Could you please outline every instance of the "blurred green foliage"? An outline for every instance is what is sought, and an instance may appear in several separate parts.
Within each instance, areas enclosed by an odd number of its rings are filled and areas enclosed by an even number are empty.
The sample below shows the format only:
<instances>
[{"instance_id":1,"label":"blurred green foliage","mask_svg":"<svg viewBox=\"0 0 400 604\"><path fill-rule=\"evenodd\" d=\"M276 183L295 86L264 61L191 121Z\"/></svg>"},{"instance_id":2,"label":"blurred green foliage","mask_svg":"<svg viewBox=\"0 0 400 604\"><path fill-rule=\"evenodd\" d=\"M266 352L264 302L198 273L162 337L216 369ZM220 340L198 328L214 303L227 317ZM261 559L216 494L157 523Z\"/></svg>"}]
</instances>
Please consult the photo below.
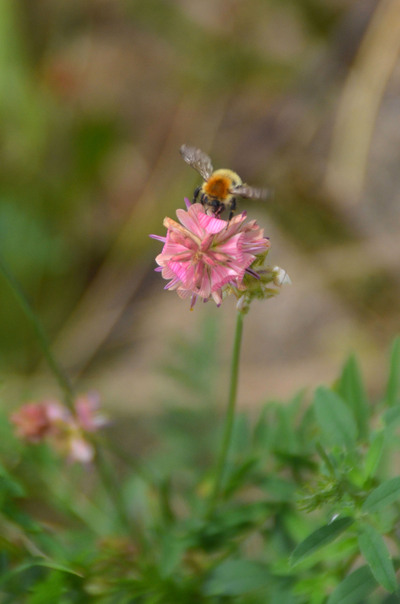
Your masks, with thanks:
<instances>
[{"instance_id":1,"label":"blurred green foliage","mask_svg":"<svg viewBox=\"0 0 400 604\"><path fill-rule=\"evenodd\" d=\"M310 402L301 393L286 403L269 401L252 421L246 413L237 414L230 459L225 471L220 502L211 511L208 505L221 426L216 409L207 399L209 392L199 393L198 374L212 370L214 350L205 348L203 333L192 346L182 341L174 346L166 368L178 387L174 403L159 417L131 427L131 442L121 450L118 438L103 435L100 442L118 485L118 494L127 514L121 518L105 485L100 483L95 468L66 465L43 445L24 445L14 438L6 417L2 416L0 448L0 508L1 544L0 601L49 604L53 602L115 604L225 603L258 604L285 602L296 604L350 604L395 602L398 592L396 573L399 564L397 527L399 510L400 482L395 465L399 447L400 392L399 337L393 343L385 393L373 403L368 399L356 358L350 356L333 388L319 386ZM175 367L180 368L183 348L186 361L185 381ZM181 401L203 399L204 404L180 406ZM147 444L141 453L136 446L146 432Z\"/></svg>"}]
</instances>

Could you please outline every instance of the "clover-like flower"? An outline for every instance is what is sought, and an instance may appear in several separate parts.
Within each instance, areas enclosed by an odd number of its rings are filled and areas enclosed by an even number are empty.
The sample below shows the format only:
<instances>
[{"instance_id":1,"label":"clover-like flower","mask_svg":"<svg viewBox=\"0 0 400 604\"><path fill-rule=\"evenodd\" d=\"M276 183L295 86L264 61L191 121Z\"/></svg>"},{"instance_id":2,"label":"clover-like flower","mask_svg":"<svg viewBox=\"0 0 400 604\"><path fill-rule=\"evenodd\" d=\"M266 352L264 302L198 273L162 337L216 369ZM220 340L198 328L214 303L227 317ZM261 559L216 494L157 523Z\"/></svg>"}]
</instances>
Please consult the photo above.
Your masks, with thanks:
<instances>
[{"instance_id":1,"label":"clover-like flower","mask_svg":"<svg viewBox=\"0 0 400 604\"><path fill-rule=\"evenodd\" d=\"M202 205L197 203L192 205L186 199L187 211L179 208L176 213L180 223L166 217L163 224L167 229L166 237L151 235L165 244L162 251L155 259L159 266L156 270L161 271L163 278L170 280L165 289L176 290L181 298L191 297L191 309L198 297L206 301L211 298L220 306L224 290L230 287L241 289L245 272L251 272L250 267L258 255L266 253L270 246L269 238L264 237L263 229L259 227L255 220L246 222L246 213L239 214L228 221L208 215Z\"/></svg>"},{"instance_id":2,"label":"clover-like flower","mask_svg":"<svg viewBox=\"0 0 400 604\"><path fill-rule=\"evenodd\" d=\"M23 405L10 418L16 429L16 435L23 440L32 443L46 442L70 461L85 463L91 462L94 457L95 451L86 434L94 432L107 423L105 417L98 413L98 407L99 401L97 395L90 393L78 397L74 402L74 408L73 412L60 402L56 400L48 400L36 402L30 402Z\"/></svg>"},{"instance_id":3,"label":"clover-like flower","mask_svg":"<svg viewBox=\"0 0 400 604\"><path fill-rule=\"evenodd\" d=\"M43 401L39 402L30 402L25 404L19 409L11 415L10 420L14 424L16 435L23 440L33 443L37 443L47 437L51 430L52 423L49 414L50 407L54 405L58 406L60 404L56 401Z\"/></svg>"}]
</instances>

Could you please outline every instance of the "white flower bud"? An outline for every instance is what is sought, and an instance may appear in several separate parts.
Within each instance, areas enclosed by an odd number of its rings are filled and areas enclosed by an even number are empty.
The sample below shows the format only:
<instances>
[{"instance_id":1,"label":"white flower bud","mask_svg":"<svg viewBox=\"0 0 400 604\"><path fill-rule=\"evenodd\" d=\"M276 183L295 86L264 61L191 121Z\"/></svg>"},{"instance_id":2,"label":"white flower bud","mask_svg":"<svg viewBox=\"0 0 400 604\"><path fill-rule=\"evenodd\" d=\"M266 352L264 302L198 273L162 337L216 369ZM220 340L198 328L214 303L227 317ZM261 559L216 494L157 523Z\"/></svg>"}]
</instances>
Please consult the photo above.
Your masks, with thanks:
<instances>
[{"instance_id":1,"label":"white flower bud","mask_svg":"<svg viewBox=\"0 0 400 604\"><path fill-rule=\"evenodd\" d=\"M245 295L241 295L237 302L236 307L238 311L244 311L248 305L248 301L246 296Z\"/></svg>"},{"instance_id":2,"label":"white flower bud","mask_svg":"<svg viewBox=\"0 0 400 604\"><path fill-rule=\"evenodd\" d=\"M291 284L291 280L289 276L285 270L277 266L273 268L273 272L274 276L273 281L275 285L280 286L288 284Z\"/></svg>"}]
</instances>

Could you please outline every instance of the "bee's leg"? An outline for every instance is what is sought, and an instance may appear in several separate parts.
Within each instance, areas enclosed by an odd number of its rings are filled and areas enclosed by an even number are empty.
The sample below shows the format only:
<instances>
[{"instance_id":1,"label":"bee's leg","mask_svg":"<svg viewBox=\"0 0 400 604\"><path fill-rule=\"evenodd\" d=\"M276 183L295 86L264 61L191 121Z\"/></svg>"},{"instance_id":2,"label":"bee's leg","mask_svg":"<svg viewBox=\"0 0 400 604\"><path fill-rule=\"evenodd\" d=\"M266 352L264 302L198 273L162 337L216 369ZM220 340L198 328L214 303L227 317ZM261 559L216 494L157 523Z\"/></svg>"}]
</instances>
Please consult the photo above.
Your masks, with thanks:
<instances>
[{"instance_id":1,"label":"bee's leg","mask_svg":"<svg viewBox=\"0 0 400 604\"><path fill-rule=\"evenodd\" d=\"M201 189L201 186L199 186L195 189L193 199L193 203L196 203Z\"/></svg>"},{"instance_id":2,"label":"bee's leg","mask_svg":"<svg viewBox=\"0 0 400 604\"><path fill-rule=\"evenodd\" d=\"M231 202L230 200L229 208L230 212L229 211L229 216L228 220L230 221L232 218L236 209L236 198L232 198Z\"/></svg>"},{"instance_id":3,"label":"bee's leg","mask_svg":"<svg viewBox=\"0 0 400 604\"><path fill-rule=\"evenodd\" d=\"M224 206L221 202L216 199L211 199L213 200L209 200L209 204L212 208L213 212L213 215L218 218L220 218L220 216L223 210L224 210Z\"/></svg>"}]
</instances>

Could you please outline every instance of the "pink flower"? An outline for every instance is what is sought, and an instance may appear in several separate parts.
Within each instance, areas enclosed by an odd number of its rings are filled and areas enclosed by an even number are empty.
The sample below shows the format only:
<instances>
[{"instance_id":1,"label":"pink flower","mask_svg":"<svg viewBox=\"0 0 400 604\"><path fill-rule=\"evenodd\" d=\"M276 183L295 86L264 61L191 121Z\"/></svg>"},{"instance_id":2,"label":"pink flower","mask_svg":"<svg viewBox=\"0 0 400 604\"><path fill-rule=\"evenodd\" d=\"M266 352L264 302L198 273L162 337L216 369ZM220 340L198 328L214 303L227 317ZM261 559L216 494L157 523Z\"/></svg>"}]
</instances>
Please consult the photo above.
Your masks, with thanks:
<instances>
[{"instance_id":1,"label":"pink flower","mask_svg":"<svg viewBox=\"0 0 400 604\"><path fill-rule=\"evenodd\" d=\"M92 392L85 395L79 396L75 401L74 407L75 406L77 422L82 429L87 432L94 432L109 422L106 417L98 413L100 401L98 394L94 392Z\"/></svg>"},{"instance_id":2,"label":"pink flower","mask_svg":"<svg viewBox=\"0 0 400 604\"><path fill-rule=\"evenodd\" d=\"M55 425L53 430L49 436L49 441L52 447L70 462L88 463L93 461L95 453L94 446L89 442L84 433L72 418L64 424L59 423Z\"/></svg>"},{"instance_id":3,"label":"pink flower","mask_svg":"<svg viewBox=\"0 0 400 604\"><path fill-rule=\"evenodd\" d=\"M162 272L163 278L170 280L165 289L176 290L180 298L192 297L191 308L199 296L205 301L211 298L220 306L224 289L229 285L241 289L244 275L259 254L265 253L270 247L270 241L263 236L263 231L254 220L247 223L245 213L233 217L229 222L207 214L201 204L190 205L187 201L188 212L178 208L176 214L181 224L167 217L163 220L167 230L167 237L151 236L165 243L162 252L155 259L160 268L156 269Z\"/></svg>"},{"instance_id":4,"label":"pink flower","mask_svg":"<svg viewBox=\"0 0 400 604\"><path fill-rule=\"evenodd\" d=\"M17 411L11 415L11 422L16 426L16 433L18 437L29 442L38 442L42 440L47 436L51 429L51 422L48 413L49 402L31 402L25 404Z\"/></svg>"},{"instance_id":5,"label":"pink flower","mask_svg":"<svg viewBox=\"0 0 400 604\"><path fill-rule=\"evenodd\" d=\"M74 403L74 413L58 401L53 400L47 401L27 403L11 416L11 421L15 424L17 436L28 442L35 443L46 441L56 450L71 461L86 463L92 461L96 450L87 438L86 433L93 433L106 423L106 419L97 412L99 401L96 394L87 394L77 398Z\"/></svg>"}]
</instances>

